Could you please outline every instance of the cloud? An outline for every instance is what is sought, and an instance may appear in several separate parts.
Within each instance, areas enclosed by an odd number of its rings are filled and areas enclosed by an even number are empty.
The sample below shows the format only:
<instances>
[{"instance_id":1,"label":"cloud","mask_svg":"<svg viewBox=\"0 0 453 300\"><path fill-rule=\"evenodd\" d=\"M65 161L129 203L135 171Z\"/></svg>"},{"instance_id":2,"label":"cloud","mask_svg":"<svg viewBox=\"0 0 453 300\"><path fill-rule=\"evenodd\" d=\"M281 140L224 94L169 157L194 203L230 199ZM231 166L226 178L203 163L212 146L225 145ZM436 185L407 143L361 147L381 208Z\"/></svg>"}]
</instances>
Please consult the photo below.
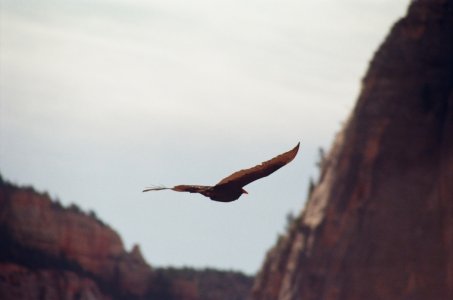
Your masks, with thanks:
<instances>
[{"instance_id":1,"label":"cloud","mask_svg":"<svg viewBox=\"0 0 453 300\"><path fill-rule=\"evenodd\" d=\"M283 226L285 213L302 207L309 175L313 173L317 147L326 147L349 113L360 87L360 79L373 52L384 37L391 23L403 13L405 4L397 1L313 1L206 1L124 1L20 1L2 0L0 35L0 162L4 176L56 192L64 202L76 201L83 207L96 210L100 216L120 230L128 245L138 241L153 264L203 264L255 271L262 256ZM238 168L248 167L294 146L299 140L303 140L300 157L284 170L257 185L253 185L248 199L226 208L214 206L202 199L165 193L144 199L139 192L145 184L212 183ZM190 245L189 237L199 239L199 244L177 257L179 244ZM219 246L210 253L200 251L206 244ZM165 236L179 237L171 240L161 236L160 228L165 228ZM229 258L228 251L236 253Z\"/></svg>"}]
</instances>

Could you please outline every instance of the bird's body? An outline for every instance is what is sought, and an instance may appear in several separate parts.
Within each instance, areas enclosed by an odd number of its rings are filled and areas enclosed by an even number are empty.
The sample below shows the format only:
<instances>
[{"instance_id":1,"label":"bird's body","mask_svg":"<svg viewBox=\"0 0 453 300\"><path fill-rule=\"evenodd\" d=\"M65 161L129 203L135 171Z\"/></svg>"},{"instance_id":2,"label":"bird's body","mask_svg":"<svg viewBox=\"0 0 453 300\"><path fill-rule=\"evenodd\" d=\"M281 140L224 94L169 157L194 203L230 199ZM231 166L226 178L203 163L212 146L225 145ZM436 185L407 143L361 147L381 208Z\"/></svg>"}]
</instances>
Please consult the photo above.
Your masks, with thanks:
<instances>
[{"instance_id":1,"label":"bird's body","mask_svg":"<svg viewBox=\"0 0 453 300\"><path fill-rule=\"evenodd\" d=\"M238 171L223 179L217 184L213 186L193 185L178 185L171 188L167 187L154 187L143 190L143 192L152 191L164 190L166 189L181 192L199 193L215 201L222 202L229 202L237 200L242 194L247 193L243 188L246 185L256 180L271 174L293 160L297 154L300 142L296 147L289 151L277 156L254 167Z\"/></svg>"},{"instance_id":2,"label":"bird's body","mask_svg":"<svg viewBox=\"0 0 453 300\"><path fill-rule=\"evenodd\" d=\"M179 185L172 188L172 190L177 191L189 192L194 193L199 193L215 201L224 202L230 202L238 199L245 191L240 187L226 187L221 185L211 186L197 186L183 185Z\"/></svg>"}]
</instances>

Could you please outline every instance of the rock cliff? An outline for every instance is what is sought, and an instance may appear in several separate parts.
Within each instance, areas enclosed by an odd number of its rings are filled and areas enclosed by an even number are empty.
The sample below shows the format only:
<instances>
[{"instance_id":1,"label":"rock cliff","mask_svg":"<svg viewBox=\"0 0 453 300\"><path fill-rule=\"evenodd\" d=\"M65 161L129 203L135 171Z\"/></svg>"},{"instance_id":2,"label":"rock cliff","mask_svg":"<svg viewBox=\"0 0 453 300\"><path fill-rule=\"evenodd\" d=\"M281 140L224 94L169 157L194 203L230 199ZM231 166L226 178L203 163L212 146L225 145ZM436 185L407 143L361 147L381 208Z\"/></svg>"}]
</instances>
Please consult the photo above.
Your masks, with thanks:
<instances>
[{"instance_id":1,"label":"rock cliff","mask_svg":"<svg viewBox=\"0 0 453 300\"><path fill-rule=\"evenodd\" d=\"M337 136L332 148L323 162L320 178L310 196L305 208L287 232L269 252L261 270L255 281L251 298L255 300L314 300L433 299L442 300L453 299L453 0L418 0L411 3L406 16L397 22L380 48L376 53L364 78L362 90L355 108L347 124Z\"/></svg>"},{"instance_id":2,"label":"rock cliff","mask_svg":"<svg viewBox=\"0 0 453 300\"><path fill-rule=\"evenodd\" d=\"M252 279L239 273L208 270L182 270L174 269L170 272L163 269L152 269L142 257L139 247L135 246L130 253L126 251L117 233L95 217L94 213L86 214L75 205L65 208L50 199L47 194L39 193L30 188L21 188L0 179L0 300L33 299L47 300L56 299L158 299L163 300L180 299L184 300L221 299L244 299L249 291ZM212 281L212 285L205 284Z\"/></svg>"}]
</instances>

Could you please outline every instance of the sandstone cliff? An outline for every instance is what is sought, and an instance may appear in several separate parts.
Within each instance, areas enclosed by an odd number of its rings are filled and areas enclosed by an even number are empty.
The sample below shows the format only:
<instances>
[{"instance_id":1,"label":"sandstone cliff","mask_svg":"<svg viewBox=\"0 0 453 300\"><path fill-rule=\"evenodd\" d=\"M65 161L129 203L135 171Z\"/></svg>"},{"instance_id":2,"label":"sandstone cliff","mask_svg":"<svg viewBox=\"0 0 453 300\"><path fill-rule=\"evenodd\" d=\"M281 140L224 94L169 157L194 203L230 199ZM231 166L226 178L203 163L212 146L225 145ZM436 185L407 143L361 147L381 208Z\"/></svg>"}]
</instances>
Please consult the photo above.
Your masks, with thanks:
<instances>
[{"instance_id":1,"label":"sandstone cliff","mask_svg":"<svg viewBox=\"0 0 453 300\"><path fill-rule=\"evenodd\" d=\"M253 287L252 300L316 300L431 299L442 300L453 299L453 0L418 0L411 3L406 17L396 23L386 40L374 56L363 82L363 87L356 106L346 126L338 135L323 165L319 181L311 194L304 210L292 225L288 232L269 253Z\"/></svg>"},{"instance_id":2,"label":"sandstone cliff","mask_svg":"<svg viewBox=\"0 0 453 300\"><path fill-rule=\"evenodd\" d=\"M0 299L4 300L37 299L41 300L62 299L155 299L164 300L179 299L186 300L245 299L251 285L251 278L238 273L207 270L178 270L152 269L142 257L139 247L135 246L130 252L125 251L122 241L116 232L96 218L93 213L87 215L74 205L66 208L53 201L45 194L35 192L32 188L21 188L3 181L0 176Z\"/></svg>"}]
</instances>

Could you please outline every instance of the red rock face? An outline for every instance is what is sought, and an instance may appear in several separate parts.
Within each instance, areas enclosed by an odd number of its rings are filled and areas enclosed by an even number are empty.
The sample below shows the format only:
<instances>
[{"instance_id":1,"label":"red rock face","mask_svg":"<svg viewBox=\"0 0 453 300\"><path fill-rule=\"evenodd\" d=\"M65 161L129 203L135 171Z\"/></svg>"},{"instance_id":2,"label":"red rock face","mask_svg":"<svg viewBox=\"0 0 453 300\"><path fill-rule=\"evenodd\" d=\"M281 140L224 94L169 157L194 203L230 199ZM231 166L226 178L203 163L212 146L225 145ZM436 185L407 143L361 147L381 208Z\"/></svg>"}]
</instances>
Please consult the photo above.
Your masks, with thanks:
<instances>
[{"instance_id":1,"label":"red rock face","mask_svg":"<svg viewBox=\"0 0 453 300\"><path fill-rule=\"evenodd\" d=\"M49 270L44 270L34 271L12 263L0 263L0 293L1 299L46 299L50 300L71 299L87 299L112 300L109 296L100 291L96 283L92 280L69 271Z\"/></svg>"},{"instance_id":2,"label":"red rock face","mask_svg":"<svg viewBox=\"0 0 453 300\"><path fill-rule=\"evenodd\" d=\"M38 299L43 300L80 300L87 299L110 300L118 299L137 300L146 299L157 300L237 300L244 299L250 290L252 279L239 273L210 270L176 269L162 269L152 270L143 258L137 245L129 252L125 251L121 240L117 233L90 214L85 214L75 206L64 208L49 199L47 195L38 193L29 188L21 188L5 182L0 178L0 300Z\"/></svg>"},{"instance_id":3,"label":"red rock face","mask_svg":"<svg viewBox=\"0 0 453 300\"><path fill-rule=\"evenodd\" d=\"M55 278L61 281L70 283L74 281L74 285L82 292L87 284L92 285L106 285L105 289L112 287L121 295L141 296L145 294L149 288L152 277L152 272L149 266L143 259L137 246L131 253L125 251L121 240L117 233L107 226L76 209L64 209L55 204L45 195L28 190L10 186L0 189L0 227L2 233L10 243L3 247L10 248L9 252L3 253L3 260L17 260L31 270L23 271L20 276L23 280L35 283L44 282L59 272L63 274L63 278ZM82 278L73 281L75 274L83 274ZM50 271L40 269L56 269Z\"/></svg>"},{"instance_id":4,"label":"red rock face","mask_svg":"<svg viewBox=\"0 0 453 300\"><path fill-rule=\"evenodd\" d=\"M453 0L418 0L411 4L407 16L397 23L375 56L363 81L363 89L349 122L338 136L324 164L320 181L314 190L303 213L284 238L270 251L253 288L252 299L356 300L367 299L453 299Z\"/></svg>"},{"instance_id":5,"label":"red rock face","mask_svg":"<svg viewBox=\"0 0 453 300\"><path fill-rule=\"evenodd\" d=\"M13 238L21 242L24 246L45 252L53 256L61 256L78 263L83 268L90 272L94 273L105 279L110 279L109 277L115 267L115 261L124 251L122 243L117 234L105 226L93 221L88 216L76 212L66 211L62 213L62 211L52 207L50 200L43 196L22 191L14 192L9 203L8 211L3 222L9 228Z\"/></svg>"}]
</instances>

